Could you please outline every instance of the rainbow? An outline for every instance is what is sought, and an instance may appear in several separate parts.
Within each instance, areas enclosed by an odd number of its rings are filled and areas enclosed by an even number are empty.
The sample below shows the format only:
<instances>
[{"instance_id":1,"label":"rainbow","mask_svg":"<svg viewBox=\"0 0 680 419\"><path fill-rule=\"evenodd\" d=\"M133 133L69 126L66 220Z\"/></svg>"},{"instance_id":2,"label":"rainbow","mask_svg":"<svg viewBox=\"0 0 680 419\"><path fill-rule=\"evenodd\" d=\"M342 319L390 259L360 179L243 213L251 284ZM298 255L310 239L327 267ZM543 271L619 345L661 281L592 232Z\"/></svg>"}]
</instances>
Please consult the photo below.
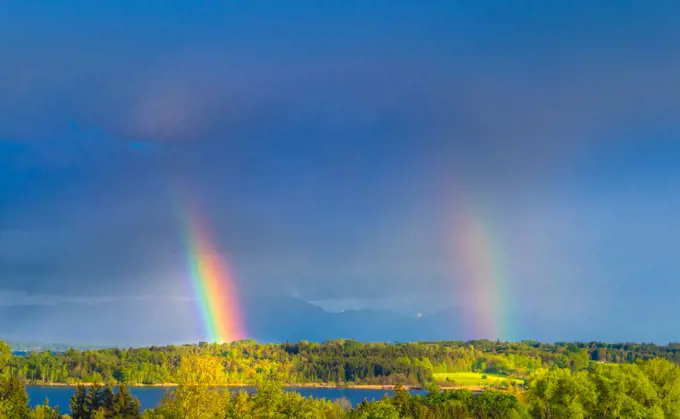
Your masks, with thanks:
<instances>
[{"instance_id":1,"label":"rainbow","mask_svg":"<svg viewBox=\"0 0 680 419\"><path fill-rule=\"evenodd\" d=\"M482 338L508 340L512 338L510 328L509 291L507 286L509 277L504 259L504 254L500 251L502 240L493 234L495 230L490 218L479 208L466 207L456 212L454 238L455 245L454 256L457 278L460 282L465 301L462 301L464 319L469 337L477 339Z\"/></svg>"},{"instance_id":2,"label":"rainbow","mask_svg":"<svg viewBox=\"0 0 680 419\"><path fill-rule=\"evenodd\" d=\"M207 340L219 343L230 342L246 337L243 326L234 283L223 259L212 243L198 216L194 213L185 220L186 228L185 232L188 264L193 291L197 300Z\"/></svg>"}]
</instances>

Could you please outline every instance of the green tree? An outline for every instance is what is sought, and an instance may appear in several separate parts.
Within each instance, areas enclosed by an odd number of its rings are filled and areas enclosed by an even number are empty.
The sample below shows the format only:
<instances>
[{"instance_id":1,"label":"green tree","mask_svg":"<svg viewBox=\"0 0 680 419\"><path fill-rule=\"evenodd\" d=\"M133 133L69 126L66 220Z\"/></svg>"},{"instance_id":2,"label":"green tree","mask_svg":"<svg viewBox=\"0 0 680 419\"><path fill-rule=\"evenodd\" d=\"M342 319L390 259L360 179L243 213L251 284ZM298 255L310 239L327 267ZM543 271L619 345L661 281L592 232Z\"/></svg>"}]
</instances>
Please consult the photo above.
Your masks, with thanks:
<instances>
[{"instance_id":1,"label":"green tree","mask_svg":"<svg viewBox=\"0 0 680 419\"><path fill-rule=\"evenodd\" d=\"M75 389L74 395L70 399L70 405L71 415L73 419L89 419L90 412L87 405L87 391L83 385L78 385Z\"/></svg>"},{"instance_id":2,"label":"green tree","mask_svg":"<svg viewBox=\"0 0 680 419\"><path fill-rule=\"evenodd\" d=\"M216 419L224 417L229 398L229 393L220 391L210 386L224 382L224 372L222 363L215 356L189 355L181 360L177 381L182 384L166 395L157 410L164 418L173 419Z\"/></svg>"},{"instance_id":3,"label":"green tree","mask_svg":"<svg viewBox=\"0 0 680 419\"><path fill-rule=\"evenodd\" d=\"M608 360L608 356L607 349L603 347L598 347L600 348L595 349L592 354L592 357L594 361L605 362Z\"/></svg>"},{"instance_id":4,"label":"green tree","mask_svg":"<svg viewBox=\"0 0 680 419\"><path fill-rule=\"evenodd\" d=\"M212 356L192 354L181 359L177 377L177 382L186 385L218 385L225 384L226 378L224 371L224 367L221 361L218 357Z\"/></svg>"},{"instance_id":5,"label":"green tree","mask_svg":"<svg viewBox=\"0 0 680 419\"><path fill-rule=\"evenodd\" d=\"M62 417L60 413L58 408L54 409L49 405L49 401L46 397L42 405L36 406L31 413L30 416L31 419L59 419Z\"/></svg>"},{"instance_id":6,"label":"green tree","mask_svg":"<svg viewBox=\"0 0 680 419\"><path fill-rule=\"evenodd\" d=\"M502 419L519 418L524 417L526 412L515 396L498 391L492 390L488 390L471 399L470 415L476 419Z\"/></svg>"},{"instance_id":7,"label":"green tree","mask_svg":"<svg viewBox=\"0 0 680 419\"><path fill-rule=\"evenodd\" d=\"M577 352L573 353L570 357L569 363L569 367L574 371L579 371L587 369L589 365L590 357L586 349L582 349Z\"/></svg>"},{"instance_id":8,"label":"green tree","mask_svg":"<svg viewBox=\"0 0 680 419\"><path fill-rule=\"evenodd\" d=\"M163 399L158 407L157 412L161 414L163 418L170 419L216 419L224 417L229 397L228 391L223 393L216 389L211 388L207 386L190 386L182 385L167 394Z\"/></svg>"},{"instance_id":9,"label":"green tree","mask_svg":"<svg viewBox=\"0 0 680 419\"><path fill-rule=\"evenodd\" d=\"M0 379L5 378L9 375L9 371L7 367L12 355L11 348L4 342L0 340Z\"/></svg>"},{"instance_id":10,"label":"green tree","mask_svg":"<svg viewBox=\"0 0 680 419\"><path fill-rule=\"evenodd\" d=\"M660 409L662 410L666 418L680 418L680 367L666 360L656 358L639 364L640 369L653 385L658 396Z\"/></svg>"},{"instance_id":11,"label":"green tree","mask_svg":"<svg viewBox=\"0 0 680 419\"><path fill-rule=\"evenodd\" d=\"M99 384L95 383L90 386L87 390L85 402L86 410L90 416L96 411L101 408L105 407L106 402L105 397L105 392Z\"/></svg>"},{"instance_id":12,"label":"green tree","mask_svg":"<svg viewBox=\"0 0 680 419\"><path fill-rule=\"evenodd\" d=\"M528 403L534 417L544 419L572 419L585 418L592 409L592 405L596 402L596 395L593 384L589 381L586 372L573 373L566 369L557 369L551 370L539 369L530 377L530 384L526 393Z\"/></svg>"},{"instance_id":13,"label":"green tree","mask_svg":"<svg viewBox=\"0 0 680 419\"><path fill-rule=\"evenodd\" d=\"M110 416L119 419L135 419L141 417L140 408L140 402L138 398L133 397L125 385L120 385L118 390L112 398L111 406L109 410Z\"/></svg>"},{"instance_id":14,"label":"green tree","mask_svg":"<svg viewBox=\"0 0 680 419\"><path fill-rule=\"evenodd\" d=\"M276 418L279 407L283 404L284 392L281 384L271 376L260 381L257 386L256 392L251 396L253 409L253 418Z\"/></svg>"},{"instance_id":15,"label":"green tree","mask_svg":"<svg viewBox=\"0 0 680 419\"><path fill-rule=\"evenodd\" d=\"M351 415L351 419L399 419L400 417L399 413L396 407L386 400L370 403L365 401L359 404L356 409Z\"/></svg>"},{"instance_id":16,"label":"green tree","mask_svg":"<svg viewBox=\"0 0 680 419\"><path fill-rule=\"evenodd\" d=\"M24 419L28 417L30 412L28 404L28 397L23 384L18 378L12 377L1 381L0 382L0 419Z\"/></svg>"},{"instance_id":17,"label":"green tree","mask_svg":"<svg viewBox=\"0 0 680 419\"><path fill-rule=\"evenodd\" d=\"M415 417L418 413L418 406L410 395L407 390L400 386L397 386L390 400L391 404L395 407L400 416L404 418Z\"/></svg>"}]
</instances>

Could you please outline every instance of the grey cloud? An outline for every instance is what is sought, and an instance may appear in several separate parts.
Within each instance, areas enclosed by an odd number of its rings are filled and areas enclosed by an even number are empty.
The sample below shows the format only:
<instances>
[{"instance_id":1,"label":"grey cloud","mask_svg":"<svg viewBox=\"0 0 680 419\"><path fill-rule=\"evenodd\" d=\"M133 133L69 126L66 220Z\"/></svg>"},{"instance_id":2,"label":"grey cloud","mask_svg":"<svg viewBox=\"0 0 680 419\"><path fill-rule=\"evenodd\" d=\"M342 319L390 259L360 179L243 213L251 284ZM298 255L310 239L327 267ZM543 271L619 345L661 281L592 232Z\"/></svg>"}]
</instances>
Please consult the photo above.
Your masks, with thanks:
<instances>
[{"instance_id":1,"label":"grey cloud","mask_svg":"<svg viewBox=\"0 0 680 419\"><path fill-rule=\"evenodd\" d=\"M680 59L672 54L648 57L644 60L633 61L634 57L620 56L601 45L602 51L571 52L561 58L559 48L543 52L550 59L561 59L559 72L519 63L538 59L516 47L513 55L500 55L494 58L475 53L452 52L438 57L425 54L416 60L393 57L368 58L360 56L331 60L305 61L277 56L275 60L248 60L237 52L206 49L177 51L141 61L140 68L124 67L119 74L106 73L88 82L102 87L97 96L83 97L71 109L77 115L86 112L92 124L106 127L124 138L155 140L216 138L229 142L249 131L261 132L273 123L279 125L275 131L302 119L334 127L348 125L370 127L387 117L401 122L401 129L410 131L408 141L416 138L429 148L449 148L443 159L465 154L465 160L456 162L470 172L483 163L500 167L545 169L566 153L577 153L585 142L600 142L620 122L644 124L659 120L673 123L673 117L679 109L680 85L674 76L680 66ZM29 91L7 96L0 106L19 112L35 109L29 104L22 105L21 98L33 96ZM33 78L54 86L60 96L68 96L75 86L48 80L46 69ZM5 85L14 85L10 78Z\"/></svg>"},{"instance_id":2,"label":"grey cloud","mask_svg":"<svg viewBox=\"0 0 680 419\"><path fill-rule=\"evenodd\" d=\"M78 289L87 294L108 291L148 293L162 283L178 294L186 282L181 225L183 196L172 196L181 177L198 196L215 241L233 258L238 285L250 292L290 287L320 305L398 306L415 286L433 288L455 301L459 285L450 266L452 221L457 201L474 201L489 208L498 230L508 236L508 271L527 310L558 312L547 306L567 296L588 316L592 288L604 295L606 281L594 255L604 251L598 240L620 231L634 231L653 249L653 237L628 225L649 225L632 216L648 212L626 206L631 195L590 208L590 200L564 190L563 177L573 177L584 154L614 151L628 141L650 144L659 141L655 135L640 135L634 140L622 140L635 130L678 133L680 108L680 57L674 48L680 38L677 28L618 40L616 36L535 39L523 26L521 36L494 45L473 42L464 48L446 37L417 53L394 39L348 52L330 50L317 55L314 42L300 44L297 51L246 52L220 45L162 43L151 51L107 41L94 45L55 36L45 45L7 49L0 79L0 140L25 141L27 151L0 158L0 170L18 183L1 209L0 278L3 287L31 289L23 301L42 301L40 295L60 299ZM32 179L16 175L38 170L52 192L31 198ZM669 187L644 196L651 201L673 194ZM641 249L633 242L622 254L629 257ZM136 140L151 144L144 151L130 147ZM414 304L430 301L426 296L413 296ZM613 222L620 210L631 215ZM663 262L670 265L668 252L662 252ZM663 236L663 225L653 230Z\"/></svg>"},{"instance_id":3,"label":"grey cloud","mask_svg":"<svg viewBox=\"0 0 680 419\"><path fill-rule=\"evenodd\" d=\"M195 300L184 296L177 296L158 294L148 295L108 296L87 296L65 295L41 294L31 294L24 291L16 290L0 289L0 306L8 307L25 306L54 306L66 304L97 305L119 302L149 301L182 302L190 302Z\"/></svg>"}]
</instances>

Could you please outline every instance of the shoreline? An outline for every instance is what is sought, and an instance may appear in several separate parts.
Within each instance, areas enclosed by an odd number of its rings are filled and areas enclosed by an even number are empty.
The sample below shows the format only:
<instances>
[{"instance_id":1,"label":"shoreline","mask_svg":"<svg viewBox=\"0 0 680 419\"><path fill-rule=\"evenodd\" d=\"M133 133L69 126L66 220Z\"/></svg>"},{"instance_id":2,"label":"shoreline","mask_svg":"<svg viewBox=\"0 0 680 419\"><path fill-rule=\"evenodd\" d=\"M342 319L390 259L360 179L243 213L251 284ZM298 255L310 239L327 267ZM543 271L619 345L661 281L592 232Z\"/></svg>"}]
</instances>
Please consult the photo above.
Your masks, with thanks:
<instances>
[{"instance_id":1,"label":"shoreline","mask_svg":"<svg viewBox=\"0 0 680 419\"><path fill-rule=\"evenodd\" d=\"M358 389L393 390L398 386L392 385L356 384L343 385L330 383L289 383L283 384L283 388L289 389L300 388L337 388ZM30 387L75 387L81 385L87 387L94 385L96 383L85 382L80 383L26 383L25 386ZM154 384L110 384L114 387L124 385L129 388L134 388L155 387L166 388L179 387L178 383L158 383ZM228 384L215 385L215 387L232 388L252 388L256 387L256 383L230 383ZM423 388L420 386L413 386L401 385L402 388L411 390ZM107 384L102 382L97 384L101 386L106 386Z\"/></svg>"},{"instance_id":2,"label":"shoreline","mask_svg":"<svg viewBox=\"0 0 680 419\"><path fill-rule=\"evenodd\" d=\"M370 390L385 390L392 391L399 387L408 390L423 390L423 386L413 385L392 385L370 384L349 384L343 385L331 383L289 383L282 386L286 389L306 389L310 388L329 389L347 389ZM75 387L79 385L87 387L95 383L84 383L26 383L25 387ZM171 388L180 386L176 383L158 383L154 384L124 384L129 388ZM249 383L231 383L214 387L233 388L253 388L257 385ZM441 390L467 389L474 392L482 391L485 389L477 387L455 386L440 387ZM122 384L113 384L112 386L116 387ZM96 383L103 386L107 383Z\"/></svg>"}]
</instances>

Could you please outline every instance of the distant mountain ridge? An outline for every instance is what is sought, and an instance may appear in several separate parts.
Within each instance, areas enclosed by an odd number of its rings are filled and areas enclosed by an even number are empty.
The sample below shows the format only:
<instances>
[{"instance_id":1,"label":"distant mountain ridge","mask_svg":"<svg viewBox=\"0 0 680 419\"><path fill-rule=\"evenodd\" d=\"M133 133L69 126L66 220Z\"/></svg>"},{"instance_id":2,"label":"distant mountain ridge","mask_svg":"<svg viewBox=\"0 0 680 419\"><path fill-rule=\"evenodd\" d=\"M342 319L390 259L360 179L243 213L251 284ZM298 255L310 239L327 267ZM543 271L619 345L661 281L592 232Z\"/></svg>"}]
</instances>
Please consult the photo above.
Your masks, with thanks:
<instances>
[{"instance_id":1,"label":"distant mountain ridge","mask_svg":"<svg viewBox=\"0 0 680 419\"><path fill-rule=\"evenodd\" d=\"M39 350L63 351L69 348L88 349L106 347L143 346L194 343L205 340L204 326L194 302L154 305L147 302L132 301L124 303L105 303L88 306L70 303L51 306L32 306L0 307L0 314L16 320L0 330L0 339L10 340L14 351ZM421 318L407 317L391 311L365 309L340 312L329 312L304 300L288 296L274 295L251 295L240 298L240 307L247 336L261 342L276 342L305 340L321 342L328 339L349 338L364 341L464 340L469 338L460 327L460 317L454 309ZM47 343L43 342L73 342L69 343Z\"/></svg>"},{"instance_id":2,"label":"distant mountain ridge","mask_svg":"<svg viewBox=\"0 0 680 419\"><path fill-rule=\"evenodd\" d=\"M13 352L40 352L44 351L59 352L64 352L70 349L86 350L95 349L100 349L100 346L88 345L83 345L63 343L28 342L18 342L10 340L6 342L10 347Z\"/></svg>"},{"instance_id":3,"label":"distant mountain ridge","mask_svg":"<svg viewBox=\"0 0 680 419\"><path fill-rule=\"evenodd\" d=\"M321 342L328 339L349 338L364 341L409 341L455 339L464 339L468 338L459 326L460 317L454 308L433 315L417 318L407 317L391 311L366 309L340 312L328 312L317 306L303 300L291 297L278 297L269 299L243 298L244 310L249 314L245 320L247 330L252 337L260 341L272 341L276 342L305 340Z\"/></svg>"}]
</instances>

